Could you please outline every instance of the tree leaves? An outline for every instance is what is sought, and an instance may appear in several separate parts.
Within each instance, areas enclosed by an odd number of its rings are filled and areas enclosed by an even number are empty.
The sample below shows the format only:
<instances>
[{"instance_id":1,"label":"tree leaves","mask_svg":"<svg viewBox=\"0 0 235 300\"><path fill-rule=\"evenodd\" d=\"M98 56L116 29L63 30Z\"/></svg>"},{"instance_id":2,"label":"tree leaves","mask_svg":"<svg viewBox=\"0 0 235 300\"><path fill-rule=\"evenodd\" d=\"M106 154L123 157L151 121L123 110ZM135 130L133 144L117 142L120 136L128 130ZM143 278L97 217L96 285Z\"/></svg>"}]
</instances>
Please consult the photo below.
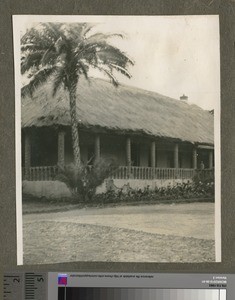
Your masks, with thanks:
<instances>
[{"instance_id":1,"label":"tree leaves","mask_svg":"<svg viewBox=\"0 0 235 300\"><path fill-rule=\"evenodd\" d=\"M110 34L96 33L88 37L88 33L93 29L93 24L81 23L71 24L55 23L39 23L36 27L28 30L21 40L21 74L27 73L31 79L30 82L21 89L22 98L28 95L32 96L35 90L50 78L53 78L53 97L61 86L69 92L71 124L75 166L78 169L81 163L78 134L77 130L76 107L76 91L77 85L80 75L84 75L87 80L90 67L95 68L104 73L111 81L116 88L119 83L113 72L115 70L130 78L130 74L127 70L128 64L134 64L120 49L109 44L108 40L113 37L124 37L120 34Z\"/></svg>"},{"instance_id":2,"label":"tree leaves","mask_svg":"<svg viewBox=\"0 0 235 300\"><path fill-rule=\"evenodd\" d=\"M41 60L44 53L45 52L37 50L31 53L26 54L26 56L22 57L21 66L21 73L23 74L31 69L36 67L38 68L41 63Z\"/></svg>"},{"instance_id":3,"label":"tree leaves","mask_svg":"<svg viewBox=\"0 0 235 300\"><path fill-rule=\"evenodd\" d=\"M30 82L21 89L21 96L23 97L28 96L32 96L34 91L40 86L47 81L52 74L56 73L58 67L54 66L50 68L42 68L32 76Z\"/></svg>"},{"instance_id":4,"label":"tree leaves","mask_svg":"<svg viewBox=\"0 0 235 300\"><path fill-rule=\"evenodd\" d=\"M28 73L32 78L29 84L22 89L22 95L28 93L32 94L39 85L47 80L48 76L54 74L54 83L53 94L55 94L58 88L62 85L67 89L71 86L77 85L77 82L80 75L84 75L88 80L90 67L95 68L102 72L110 79L114 86L119 85L113 71L118 72L131 79L131 75L127 69L128 65L133 65L134 63L127 55L118 48L110 44L108 40L114 37L123 38L123 34L113 34L95 33L88 36L95 24L89 23L39 23L36 27L28 30L21 40L21 47L22 55L21 70L22 74Z\"/></svg>"}]
</instances>

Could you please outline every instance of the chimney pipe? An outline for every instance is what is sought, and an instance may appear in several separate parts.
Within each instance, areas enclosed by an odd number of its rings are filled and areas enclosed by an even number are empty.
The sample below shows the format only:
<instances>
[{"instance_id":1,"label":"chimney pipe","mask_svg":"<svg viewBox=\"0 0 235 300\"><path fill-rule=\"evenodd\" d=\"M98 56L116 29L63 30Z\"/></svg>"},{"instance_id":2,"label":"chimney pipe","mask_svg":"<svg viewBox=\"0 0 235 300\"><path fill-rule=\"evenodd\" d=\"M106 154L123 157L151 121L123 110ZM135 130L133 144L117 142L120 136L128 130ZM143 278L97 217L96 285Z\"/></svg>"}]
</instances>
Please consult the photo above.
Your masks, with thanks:
<instances>
[{"instance_id":1,"label":"chimney pipe","mask_svg":"<svg viewBox=\"0 0 235 300\"><path fill-rule=\"evenodd\" d=\"M188 101L188 96L187 96L183 94L184 95L180 96L180 100L183 101Z\"/></svg>"}]
</instances>

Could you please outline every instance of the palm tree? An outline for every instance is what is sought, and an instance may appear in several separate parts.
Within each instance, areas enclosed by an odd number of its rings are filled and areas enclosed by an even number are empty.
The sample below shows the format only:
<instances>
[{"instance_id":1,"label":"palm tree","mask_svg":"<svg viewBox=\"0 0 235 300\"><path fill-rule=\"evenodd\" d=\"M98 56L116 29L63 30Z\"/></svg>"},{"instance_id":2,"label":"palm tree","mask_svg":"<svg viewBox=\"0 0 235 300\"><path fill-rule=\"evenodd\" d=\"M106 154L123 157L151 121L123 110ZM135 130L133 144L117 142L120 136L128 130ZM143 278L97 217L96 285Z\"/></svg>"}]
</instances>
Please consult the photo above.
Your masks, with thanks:
<instances>
[{"instance_id":1,"label":"palm tree","mask_svg":"<svg viewBox=\"0 0 235 300\"><path fill-rule=\"evenodd\" d=\"M70 114L74 161L75 166L78 170L81 164L79 141L79 136L77 124L76 99L76 92L80 76L84 75L87 80L89 68L95 68L102 72L111 79L112 84L117 87L118 83L113 71L117 71L130 78L131 76L127 69L129 64L133 65L133 61L124 53L118 48L110 44L108 41L112 36L124 37L120 34L109 34L97 33L91 34L92 24L84 23L71 24L53 23L40 23L35 27L28 30L21 38L21 74L26 74L30 80L29 83L22 87L21 91L22 97L28 95L32 96L35 90L51 78L53 81L53 97L61 86L62 86L69 96Z\"/></svg>"}]
</instances>

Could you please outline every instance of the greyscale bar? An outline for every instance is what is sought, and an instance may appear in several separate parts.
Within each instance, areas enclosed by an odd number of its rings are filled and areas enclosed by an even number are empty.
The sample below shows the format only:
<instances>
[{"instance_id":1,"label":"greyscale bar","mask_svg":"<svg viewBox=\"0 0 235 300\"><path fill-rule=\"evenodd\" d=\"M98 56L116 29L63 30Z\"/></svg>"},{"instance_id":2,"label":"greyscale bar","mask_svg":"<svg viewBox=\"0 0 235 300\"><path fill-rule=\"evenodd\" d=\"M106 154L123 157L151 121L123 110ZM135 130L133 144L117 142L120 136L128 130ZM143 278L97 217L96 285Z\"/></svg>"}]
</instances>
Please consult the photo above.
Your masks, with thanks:
<instances>
[{"instance_id":1,"label":"greyscale bar","mask_svg":"<svg viewBox=\"0 0 235 300\"><path fill-rule=\"evenodd\" d=\"M163 289L129 288L103 288L81 287L58 287L58 300L123 300L226 300L226 291L221 290L217 289Z\"/></svg>"}]
</instances>

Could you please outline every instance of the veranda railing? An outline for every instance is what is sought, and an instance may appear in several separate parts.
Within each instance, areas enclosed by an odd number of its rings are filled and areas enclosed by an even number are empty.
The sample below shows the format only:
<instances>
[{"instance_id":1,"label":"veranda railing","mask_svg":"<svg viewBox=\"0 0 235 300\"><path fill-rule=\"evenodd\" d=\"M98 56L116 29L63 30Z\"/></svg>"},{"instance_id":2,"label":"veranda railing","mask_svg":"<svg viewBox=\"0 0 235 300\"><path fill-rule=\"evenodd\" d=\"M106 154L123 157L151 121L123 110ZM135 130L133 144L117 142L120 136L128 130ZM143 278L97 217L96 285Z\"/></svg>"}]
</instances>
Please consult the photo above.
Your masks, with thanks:
<instances>
[{"instance_id":1,"label":"veranda railing","mask_svg":"<svg viewBox=\"0 0 235 300\"><path fill-rule=\"evenodd\" d=\"M178 169L172 168L154 168L148 167L120 166L117 168L113 169L111 173L110 178L117 179L126 179L147 180L151 180L160 179L164 180L171 179L192 179L198 170L191 169L179 168ZM42 166L38 167L23 168L22 172L22 176L23 180L38 181L42 181L55 180L56 176L60 169L56 166ZM213 170L209 169L202 170L203 176L213 175Z\"/></svg>"},{"instance_id":2,"label":"veranda railing","mask_svg":"<svg viewBox=\"0 0 235 300\"><path fill-rule=\"evenodd\" d=\"M193 169L186 169L162 168L140 167L132 167L122 166L115 170L111 176L111 178L116 179L139 179L143 180L160 179L192 179L195 174L195 170Z\"/></svg>"},{"instance_id":3,"label":"veranda railing","mask_svg":"<svg viewBox=\"0 0 235 300\"><path fill-rule=\"evenodd\" d=\"M54 180L59 170L58 166L39 166L41 167L37 167L23 168L22 173L22 178L23 180L36 181L45 181Z\"/></svg>"}]
</instances>

